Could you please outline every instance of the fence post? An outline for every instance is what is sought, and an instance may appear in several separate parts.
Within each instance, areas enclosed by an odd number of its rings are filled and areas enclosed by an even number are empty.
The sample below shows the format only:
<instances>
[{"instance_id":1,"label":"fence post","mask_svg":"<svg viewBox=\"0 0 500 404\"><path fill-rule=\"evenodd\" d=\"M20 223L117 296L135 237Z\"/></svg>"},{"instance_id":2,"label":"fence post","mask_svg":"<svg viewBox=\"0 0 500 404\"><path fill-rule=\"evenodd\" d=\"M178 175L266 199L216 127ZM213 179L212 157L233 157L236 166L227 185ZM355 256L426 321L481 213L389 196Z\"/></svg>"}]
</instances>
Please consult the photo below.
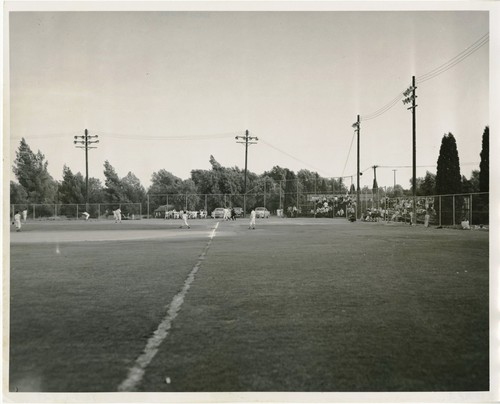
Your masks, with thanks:
<instances>
[{"instance_id":1,"label":"fence post","mask_svg":"<svg viewBox=\"0 0 500 404\"><path fill-rule=\"evenodd\" d=\"M35 220L35 204L33 204L33 220Z\"/></svg>"},{"instance_id":2,"label":"fence post","mask_svg":"<svg viewBox=\"0 0 500 404\"><path fill-rule=\"evenodd\" d=\"M79 207L77 203L76 205L76 217L77 221L79 217Z\"/></svg>"},{"instance_id":3,"label":"fence post","mask_svg":"<svg viewBox=\"0 0 500 404\"><path fill-rule=\"evenodd\" d=\"M100 214L100 202L98 205L98 218L99 220L101 215Z\"/></svg>"},{"instance_id":4,"label":"fence post","mask_svg":"<svg viewBox=\"0 0 500 404\"><path fill-rule=\"evenodd\" d=\"M54 204L54 220L56 219L57 215L57 204Z\"/></svg>"},{"instance_id":5,"label":"fence post","mask_svg":"<svg viewBox=\"0 0 500 404\"><path fill-rule=\"evenodd\" d=\"M207 215L208 217L207 204L207 194L205 194L205 212Z\"/></svg>"},{"instance_id":6,"label":"fence post","mask_svg":"<svg viewBox=\"0 0 500 404\"><path fill-rule=\"evenodd\" d=\"M149 193L147 196L147 219L149 219L150 211L150 207L149 203L150 205L149 198Z\"/></svg>"},{"instance_id":7,"label":"fence post","mask_svg":"<svg viewBox=\"0 0 500 404\"><path fill-rule=\"evenodd\" d=\"M452 224L454 227L455 223L455 196L454 194L452 198L453 204L452 203L453 210L452 208L453 220Z\"/></svg>"},{"instance_id":8,"label":"fence post","mask_svg":"<svg viewBox=\"0 0 500 404\"><path fill-rule=\"evenodd\" d=\"M188 196L186 192L185 197L185 211L187 211L187 200Z\"/></svg>"}]
</instances>

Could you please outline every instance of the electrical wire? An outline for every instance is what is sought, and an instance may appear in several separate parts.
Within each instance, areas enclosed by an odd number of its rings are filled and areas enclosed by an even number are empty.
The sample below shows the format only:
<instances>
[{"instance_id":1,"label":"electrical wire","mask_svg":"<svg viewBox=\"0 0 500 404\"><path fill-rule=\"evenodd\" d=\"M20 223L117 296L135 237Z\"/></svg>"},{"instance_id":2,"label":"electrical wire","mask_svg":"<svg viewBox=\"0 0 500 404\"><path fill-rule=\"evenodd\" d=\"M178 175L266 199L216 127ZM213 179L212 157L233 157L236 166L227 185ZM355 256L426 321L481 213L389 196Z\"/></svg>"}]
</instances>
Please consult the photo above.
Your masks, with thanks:
<instances>
[{"instance_id":1,"label":"electrical wire","mask_svg":"<svg viewBox=\"0 0 500 404\"><path fill-rule=\"evenodd\" d=\"M301 163L310 167L319 172L322 172L322 170L304 161L273 145L268 142L260 136L259 135L259 140L260 140L266 145L295 160Z\"/></svg>"},{"instance_id":2,"label":"electrical wire","mask_svg":"<svg viewBox=\"0 0 500 404\"><path fill-rule=\"evenodd\" d=\"M354 141L355 133L356 135L356 130L354 130L348 154L342 172L342 174L341 179L344 176L345 170L346 167L349 159L352 147Z\"/></svg>"},{"instance_id":3,"label":"electrical wire","mask_svg":"<svg viewBox=\"0 0 500 404\"><path fill-rule=\"evenodd\" d=\"M380 168L411 168L414 166L408 165L406 166L377 166ZM416 165L416 168L436 168L437 166L437 164L433 164L435 165ZM464 163L460 163L460 166L466 166L475 165L479 165L479 162L466 162Z\"/></svg>"},{"instance_id":4,"label":"electrical wire","mask_svg":"<svg viewBox=\"0 0 500 404\"><path fill-rule=\"evenodd\" d=\"M32 136L27 135L19 136L10 136L10 139L22 139L22 138L35 140L37 139L44 140L48 138L62 138L66 137L68 138L72 138L77 135L81 135L80 131L79 133L76 132L72 133L66 132L68 133L52 133L42 135Z\"/></svg>"},{"instance_id":5,"label":"electrical wire","mask_svg":"<svg viewBox=\"0 0 500 404\"><path fill-rule=\"evenodd\" d=\"M123 134L97 131L95 133L106 137L127 140L138 140L169 141L183 141L198 140L200 141L205 140L209 140L226 138L241 134L241 132L236 131L223 133L200 135L188 135L184 136L178 135L173 136L153 135L124 134Z\"/></svg>"},{"instance_id":6,"label":"electrical wire","mask_svg":"<svg viewBox=\"0 0 500 404\"><path fill-rule=\"evenodd\" d=\"M489 42L489 33L487 33L463 51L456 56L440 66L420 76L416 77L417 83L422 83L431 79L443 73L456 65L461 62L474 53L487 43Z\"/></svg>"},{"instance_id":7,"label":"electrical wire","mask_svg":"<svg viewBox=\"0 0 500 404\"><path fill-rule=\"evenodd\" d=\"M395 106L404 96L403 92L401 92L392 100L384 106L376 111L370 114L364 115L360 117L362 121L365 121L377 118L385 113Z\"/></svg>"},{"instance_id":8,"label":"electrical wire","mask_svg":"<svg viewBox=\"0 0 500 404\"><path fill-rule=\"evenodd\" d=\"M489 42L489 33L487 33L457 55L443 64L416 78L416 83L419 84L429 80L447 71L467 58L478 50L487 43ZM401 92L392 100L374 112L361 116L361 120L366 121L376 118L386 113L398 103L404 96L404 92Z\"/></svg>"}]
</instances>

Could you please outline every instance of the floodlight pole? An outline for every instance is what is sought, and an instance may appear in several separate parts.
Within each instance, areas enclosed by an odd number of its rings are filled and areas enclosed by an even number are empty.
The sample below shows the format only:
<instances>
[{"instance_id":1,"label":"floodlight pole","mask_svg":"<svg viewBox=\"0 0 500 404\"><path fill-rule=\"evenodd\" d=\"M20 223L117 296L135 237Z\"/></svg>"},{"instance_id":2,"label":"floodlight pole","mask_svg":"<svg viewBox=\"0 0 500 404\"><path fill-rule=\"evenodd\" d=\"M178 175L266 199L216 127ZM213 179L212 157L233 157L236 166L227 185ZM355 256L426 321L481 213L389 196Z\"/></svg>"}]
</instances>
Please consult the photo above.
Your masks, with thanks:
<instances>
[{"instance_id":1,"label":"floodlight pole","mask_svg":"<svg viewBox=\"0 0 500 404\"><path fill-rule=\"evenodd\" d=\"M248 145L251 144L255 144L257 143L252 140L258 141L258 138L249 136L249 131L247 130L246 129L245 136L236 136L235 138L236 140L243 139L245 140L237 143L245 144L245 161L244 182L244 201L243 214L245 217L246 213L246 203L247 181L247 171L248 149Z\"/></svg>"}]
</instances>

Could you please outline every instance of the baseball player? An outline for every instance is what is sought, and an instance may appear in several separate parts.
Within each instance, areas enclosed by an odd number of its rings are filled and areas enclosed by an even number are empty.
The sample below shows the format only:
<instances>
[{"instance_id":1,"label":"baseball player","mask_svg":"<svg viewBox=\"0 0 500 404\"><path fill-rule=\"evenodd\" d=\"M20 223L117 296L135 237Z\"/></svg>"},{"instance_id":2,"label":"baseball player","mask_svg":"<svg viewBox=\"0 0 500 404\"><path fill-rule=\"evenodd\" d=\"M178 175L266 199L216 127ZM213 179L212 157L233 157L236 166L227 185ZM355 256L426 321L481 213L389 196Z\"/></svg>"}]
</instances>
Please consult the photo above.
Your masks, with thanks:
<instances>
[{"instance_id":1,"label":"baseball player","mask_svg":"<svg viewBox=\"0 0 500 404\"><path fill-rule=\"evenodd\" d=\"M115 223L121 223L121 217L122 219L121 210L122 209L118 208L114 211L113 212L115 220Z\"/></svg>"},{"instance_id":2,"label":"baseball player","mask_svg":"<svg viewBox=\"0 0 500 404\"><path fill-rule=\"evenodd\" d=\"M254 209L253 208L250 214L250 218L249 229L255 229L256 213Z\"/></svg>"},{"instance_id":3,"label":"baseball player","mask_svg":"<svg viewBox=\"0 0 500 404\"><path fill-rule=\"evenodd\" d=\"M182 211L182 217L184 225L189 229L190 229L190 227L187 221L188 216L186 211ZM178 228L182 228L184 226L182 225Z\"/></svg>"},{"instance_id":4,"label":"baseball player","mask_svg":"<svg viewBox=\"0 0 500 404\"><path fill-rule=\"evenodd\" d=\"M14 216L14 220L13 224L15 225L16 229L17 232L21 231L21 215L18 210L16 212Z\"/></svg>"}]
</instances>

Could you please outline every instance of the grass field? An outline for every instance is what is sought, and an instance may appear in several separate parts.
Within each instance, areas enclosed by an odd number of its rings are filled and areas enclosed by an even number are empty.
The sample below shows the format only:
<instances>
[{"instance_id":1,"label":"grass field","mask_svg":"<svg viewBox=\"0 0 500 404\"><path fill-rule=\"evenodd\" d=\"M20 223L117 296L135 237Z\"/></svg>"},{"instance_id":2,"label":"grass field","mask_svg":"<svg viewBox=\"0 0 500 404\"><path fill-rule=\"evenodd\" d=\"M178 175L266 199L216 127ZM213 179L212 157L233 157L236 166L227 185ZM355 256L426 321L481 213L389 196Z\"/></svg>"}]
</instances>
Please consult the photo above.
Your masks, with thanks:
<instances>
[{"instance_id":1,"label":"grass field","mask_svg":"<svg viewBox=\"0 0 500 404\"><path fill-rule=\"evenodd\" d=\"M229 222L211 220L191 220L191 229L179 229L181 221L146 220L117 224L109 222L29 222L20 233L11 233L9 387L11 392L115 392L126 380L161 323L167 328L131 390L146 392L360 392L489 391L489 363L488 232L414 227L397 224L350 222L340 219L270 219L257 220L257 230L248 230L246 219Z\"/></svg>"}]
</instances>

